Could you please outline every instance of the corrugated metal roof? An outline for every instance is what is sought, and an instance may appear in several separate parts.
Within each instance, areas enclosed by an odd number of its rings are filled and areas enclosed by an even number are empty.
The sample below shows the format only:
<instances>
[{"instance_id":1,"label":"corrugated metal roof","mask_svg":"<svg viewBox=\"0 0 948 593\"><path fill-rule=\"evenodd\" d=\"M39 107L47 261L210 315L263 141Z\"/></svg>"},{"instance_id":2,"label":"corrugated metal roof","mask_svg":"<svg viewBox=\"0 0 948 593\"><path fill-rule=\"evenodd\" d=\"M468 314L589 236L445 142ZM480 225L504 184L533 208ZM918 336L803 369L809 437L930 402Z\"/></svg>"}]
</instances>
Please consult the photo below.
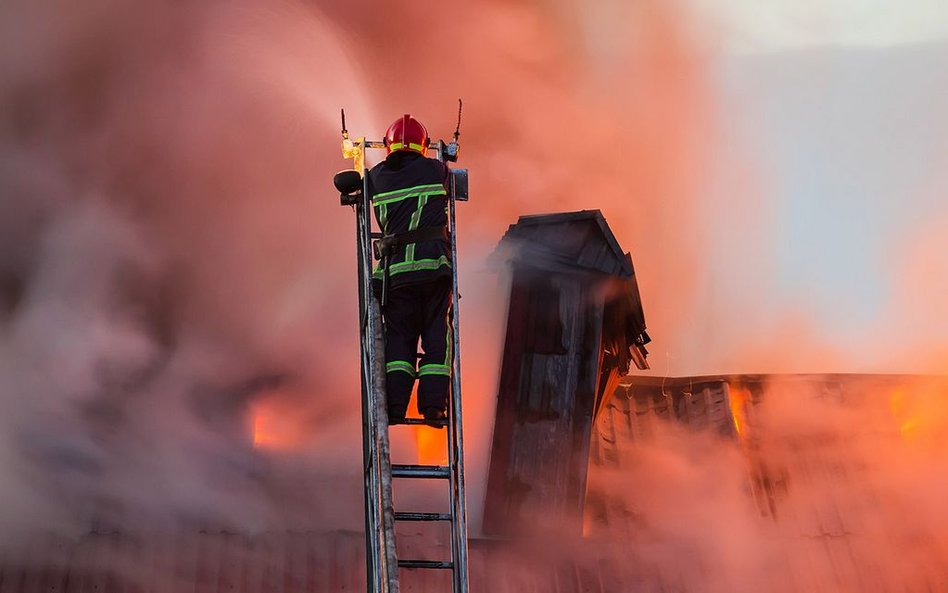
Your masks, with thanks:
<instances>
[{"instance_id":1,"label":"corrugated metal roof","mask_svg":"<svg viewBox=\"0 0 948 593\"><path fill-rule=\"evenodd\" d=\"M91 533L79 538L45 537L0 554L0 593L320 593L364 591L363 537L357 532L283 532L252 535L205 531L182 533ZM844 490L865 495L854 503L871 506L883 496L865 479L864 468L848 465L834 455L834 443L818 438L793 442L793 454L768 468L783 474L783 483L762 480L762 466L755 461L755 447L747 448L748 496L757 501L763 542L769 546L767 591L784 593L927 592L948 591L948 551L923 531L902 531L891 525L864 525L852 511L853 498L839 495ZM569 539L554 535L529 542L471 539L471 589L473 593L690 592L723 589L695 587L694 571L712 578L716 569L687 556L658 562L641 550L655 543L642 540L633 521L619 540ZM629 468L628 452L674 423L735 438L729 400L738 389L751 392L748 422L755 422L754 409L763 401L757 387L770 382L811 387L814 393L837 402L858 396L860 381L897 385L904 377L828 376L745 376L677 378L628 377L599 417L590 468ZM446 558L447 548L413 532L399 535L399 552L404 557ZM405 571L401 583L404 592L448 591L445 573ZM602 510L613 527L632 520L620 496ZM825 495L817 499L783 496L781 492L816 483ZM880 537L894 553L888 557L879 557ZM687 503L700 506L700 492ZM726 590L761 591L756 588Z\"/></svg>"},{"instance_id":2,"label":"corrugated metal roof","mask_svg":"<svg viewBox=\"0 0 948 593\"><path fill-rule=\"evenodd\" d=\"M891 498L892 493L879 487L878 473L869 473L873 459L849 452L847 439L836 430L804 429L803 436L793 433L793 420L787 433L769 436L759 422L769 395L781 389L792 398L814 398L840 408L865 404L870 411L878 408L883 419L891 414L889 397L877 397L895 390L934 390L948 397L947 378L894 375L740 375L668 378L626 376L598 419L590 456L590 479L602 485L612 473L630 469L636 458L631 454L660 435L680 435L680 426L738 441L746 464L749 503L747 518L757 521L759 543L769 553L771 591L802 592L925 592L948 591L948 553L941 535L919 526L928 523L919 511ZM635 513L627 506L636 496L601 487L587 503L588 521L613 531L628 524L629 533L635 532ZM902 440L896 421L890 418L891 429L880 432L878 426L853 426L852 436L862 436L881 451L892 448ZM742 434L738 435L731 403L742 402ZM694 504L700 504L703 493L695 492ZM696 446L708 447L708 440L695 440ZM879 512L884 505L888 514Z\"/></svg>"},{"instance_id":3,"label":"corrugated metal roof","mask_svg":"<svg viewBox=\"0 0 948 593\"><path fill-rule=\"evenodd\" d=\"M363 535L349 532L315 533L272 533L250 536L227 533L200 532L157 535L131 535L93 533L79 539L46 538L15 557L7 556L0 561L0 593L328 593L365 591ZM596 557L583 558L583 554L556 554L555 559L534 547L528 552L517 544L485 540L471 540L471 591L475 593L614 593L618 591L661 591L661 584L650 577L648 571L622 569ZM450 591L449 573L442 571L402 571L400 582L403 593ZM400 554L414 555L423 546L419 538L399 537ZM447 554L446 548L428 549L428 553Z\"/></svg>"}]
</instances>

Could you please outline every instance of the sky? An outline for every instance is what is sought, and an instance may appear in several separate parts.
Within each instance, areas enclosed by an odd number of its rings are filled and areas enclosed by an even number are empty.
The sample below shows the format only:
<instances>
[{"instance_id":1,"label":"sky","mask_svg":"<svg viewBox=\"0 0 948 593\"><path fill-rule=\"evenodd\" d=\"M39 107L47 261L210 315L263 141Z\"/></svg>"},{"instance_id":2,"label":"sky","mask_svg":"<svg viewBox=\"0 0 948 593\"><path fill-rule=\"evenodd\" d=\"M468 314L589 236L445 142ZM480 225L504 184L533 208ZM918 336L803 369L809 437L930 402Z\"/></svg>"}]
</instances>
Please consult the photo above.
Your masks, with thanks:
<instances>
[{"instance_id":1,"label":"sky","mask_svg":"<svg viewBox=\"0 0 948 593\"><path fill-rule=\"evenodd\" d=\"M850 47L873 47L880 48L948 39L948 6L938 0L913 0L902 2L887 0L810 0L806 1L778 0L759 2L752 0L688 0L706 24L719 30L721 44L729 51L744 53L784 51L822 45Z\"/></svg>"},{"instance_id":2,"label":"sky","mask_svg":"<svg viewBox=\"0 0 948 593\"><path fill-rule=\"evenodd\" d=\"M948 114L942 105L948 77L948 4L919 0L909 2L688 0L673 4L670 43L659 51L679 52L691 66L680 70L681 63L658 64L654 72L629 59L630 52L656 50L655 3L596 2L578 8L571 2L554 3L562 18L580 31L591 93L617 94L616 116L632 120L624 130L633 144L639 141L667 166L663 178L682 176L682 184L631 180L629 214L653 226L630 224L603 200L603 209L635 259L653 337L653 373L676 375L735 372L944 372L943 344L948 332L940 302L943 289L914 269L925 267L931 279L943 276L947 267L933 229L946 220L944 178ZM670 93L654 106L623 86L625 80L644 95ZM614 158L648 159L629 145ZM662 78L663 70L683 87ZM649 132L665 135L658 144Z\"/></svg>"},{"instance_id":3,"label":"sky","mask_svg":"<svg viewBox=\"0 0 948 593\"><path fill-rule=\"evenodd\" d=\"M695 26L714 49L710 72L721 129L715 143L715 171L706 203L709 217L728 205L736 191L757 193L757 199L742 203L740 216L718 219L723 227L705 261L706 315L696 322L702 340L691 354L667 352L663 370L714 372L782 368L789 371L943 372L941 346L948 335L943 309L932 305L948 295L937 279L946 273L946 260L931 228L947 221L945 179L948 115L942 100L948 90L948 5L936 2L766 2L695 0L690 3L701 17ZM745 335L757 333L756 343L724 354ZM912 267L925 267L931 280L908 279ZM713 309L734 302L740 312L716 316ZM773 342L798 342L800 349L768 345L767 333ZM706 346L722 355L709 361ZM755 187L745 186L751 176Z\"/></svg>"}]
</instances>

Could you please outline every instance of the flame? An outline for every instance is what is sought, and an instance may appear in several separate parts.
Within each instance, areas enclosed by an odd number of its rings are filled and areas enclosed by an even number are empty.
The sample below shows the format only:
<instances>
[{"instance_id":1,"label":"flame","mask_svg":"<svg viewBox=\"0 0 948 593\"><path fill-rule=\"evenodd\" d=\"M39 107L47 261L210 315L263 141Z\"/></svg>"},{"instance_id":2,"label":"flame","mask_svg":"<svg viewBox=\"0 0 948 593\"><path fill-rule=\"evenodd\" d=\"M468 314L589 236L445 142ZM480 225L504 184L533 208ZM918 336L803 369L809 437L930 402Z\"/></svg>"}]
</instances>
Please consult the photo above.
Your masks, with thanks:
<instances>
[{"instance_id":1,"label":"flame","mask_svg":"<svg viewBox=\"0 0 948 593\"><path fill-rule=\"evenodd\" d=\"M418 463L426 465L447 465L447 453L446 430L423 426L415 426L414 431L417 453Z\"/></svg>"},{"instance_id":2,"label":"flame","mask_svg":"<svg viewBox=\"0 0 948 593\"><path fill-rule=\"evenodd\" d=\"M892 391L889 398L890 413L898 427L899 433L905 442L921 446L932 446L942 450L948 445L948 405L944 387L924 386L907 391L903 387Z\"/></svg>"},{"instance_id":3,"label":"flame","mask_svg":"<svg viewBox=\"0 0 948 593\"><path fill-rule=\"evenodd\" d=\"M746 407L751 394L747 389L739 387L729 386L729 404L734 427L739 438L743 441L746 437L747 428Z\"/></svg>"},{"instance_id":4,"label":"flame","mask_svg":"<svg viewBox=\"0 0 948 593\"><path fill-rule=\"evenodd\" d=\"M900 432L903 438L907 440L911 437L912 432L918 427L918 420L910 415L906 393L903 389L897 388L891 394L889 400L891 414L898 424Z\"/></svg>"},{"instance_id":5,"label":"flame","mask_svg":"<svg viewBox=\"0 0 948 593\"><path fill-rule=\"evenodd\" d=\"M257 403L252 406L251 415L253 447L258 448L269 448L273 447L279 443L279 433L275 427L276 419L272 409Z\"/></svg>"},{"instance_id":6,"label":"flame","mask_svg":"<svg viewBox=\"0 0 948 593\"><path fill-rule=\"evenodd\" d=\"M907 442L913 442L924 436L931 428L931 419L926 416L933 410L926 410L924 398L920 398L913 394L909 394L901 387L892 392L889 399L891 415L896 422L902 439Z\"/></svg>"}]
</instances>

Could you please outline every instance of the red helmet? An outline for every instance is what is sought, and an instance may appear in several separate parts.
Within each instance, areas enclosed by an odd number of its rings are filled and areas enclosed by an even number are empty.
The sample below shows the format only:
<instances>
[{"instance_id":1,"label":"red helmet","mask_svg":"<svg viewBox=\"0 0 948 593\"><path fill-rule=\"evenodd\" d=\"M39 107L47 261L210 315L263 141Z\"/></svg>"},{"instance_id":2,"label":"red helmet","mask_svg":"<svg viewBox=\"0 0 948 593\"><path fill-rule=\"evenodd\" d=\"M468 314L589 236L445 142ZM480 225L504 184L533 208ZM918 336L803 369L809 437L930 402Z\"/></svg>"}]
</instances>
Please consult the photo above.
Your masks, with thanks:
<instances>
[{"instance_id":1,"label":"red helmet","mask_svg":"<svg viewBox=\"0 0 948 593\"><path fill-rule=\"evenodd\" d=\"M427 131L424 125L408 113L393 122L386 132L384 141L388 153L399 151L415 151L425 156L430 142Z\"/></svg>"}]
</instances>

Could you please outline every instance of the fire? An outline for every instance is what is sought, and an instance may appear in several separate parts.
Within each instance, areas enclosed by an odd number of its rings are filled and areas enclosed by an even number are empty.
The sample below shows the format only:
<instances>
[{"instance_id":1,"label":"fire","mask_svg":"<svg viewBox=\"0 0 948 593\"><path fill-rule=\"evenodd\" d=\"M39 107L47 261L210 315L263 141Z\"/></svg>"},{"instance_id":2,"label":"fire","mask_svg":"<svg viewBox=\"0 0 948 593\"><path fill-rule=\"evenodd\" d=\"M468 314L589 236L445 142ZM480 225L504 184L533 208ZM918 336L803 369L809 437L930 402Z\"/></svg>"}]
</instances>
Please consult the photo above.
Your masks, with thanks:
<instances>
[{"instance_id":1,"label":"fire","mask_svg":"<svg viewBox=\"0 0 948 593\"><path fill-rule=\"evenodd\" d=\"M299 418L277 402L265 398L252 403L250 410L250 429L254 448L266 450L286 450L300 447L305 440L305 428L299 423Z\"/></svg>"},{"instance_id":2,"label":"fire","mask_svg":"<svg viewBox=\"0 0 948 593\"><path fill-rule=\"evenodd\" d=\"M734 427L738 437L743 441L746 437L747 427L746 408L750 395L749 391L744 388L730 386L728 396L730 409Z\"/></svg>"},{"instance_id":3,"label":"fire","mask_svg":"<svg viewBox=\"0 0 948 593\"><path fill-rule=\"evenodd\" d=\"M948 443L948 405L946 405L946 387L940 386L921 386L908 391L903 388L896 389L890 394L889 405L891 416L897 424L900 435L905 442L920 445L943 447Z\"/></svg>"},{"instance_id":4,"label":"fire","mask_svg":"<svg viewBox=\"0 0 948 593\"><path fill-rule=\"evenodd\" d=\"M909 410L909 403L905 391L900 388L895 390L891 393L889 402L892 416L899 425L900 432L904 438L908 439L918 423L917 419L912 417Z\"/></svg>"},{"instance_id":5,"label":"fire","mask_svg":"<svg viewBox=\"0 0 948 593\"><path fill-rule=\"evenodd\" d=\"M418 463L426 465L447 465L447 452L446 433L445 429L440 429L424 426L414 426L414 430L417 453Z\"/></svg>"},{"instance_id":6,"label":"fire","mask_svg":"<svg viewBox=\"0 0 948 593\"><path fill-rule=\"evenodd\" d=\"M279 433L276 428L276 418L273 410L258 403L254 405L251 411L251 415L253 446L256 448L271 448L279 443Z\"/></svg>"},{"instance_id":7,"label":"fire","mask_svg":"<svg viewBox=\"0 0 948 593\"><path fill-rule=\"evenodd\" d=\"M902 438L907 442L913 442L924 436L932 430L933 410L928 408L926 399L915 394L908 393L901 387L892 392L889 399L891 415L897 424Z\"/></svg>"}]
</instances>

